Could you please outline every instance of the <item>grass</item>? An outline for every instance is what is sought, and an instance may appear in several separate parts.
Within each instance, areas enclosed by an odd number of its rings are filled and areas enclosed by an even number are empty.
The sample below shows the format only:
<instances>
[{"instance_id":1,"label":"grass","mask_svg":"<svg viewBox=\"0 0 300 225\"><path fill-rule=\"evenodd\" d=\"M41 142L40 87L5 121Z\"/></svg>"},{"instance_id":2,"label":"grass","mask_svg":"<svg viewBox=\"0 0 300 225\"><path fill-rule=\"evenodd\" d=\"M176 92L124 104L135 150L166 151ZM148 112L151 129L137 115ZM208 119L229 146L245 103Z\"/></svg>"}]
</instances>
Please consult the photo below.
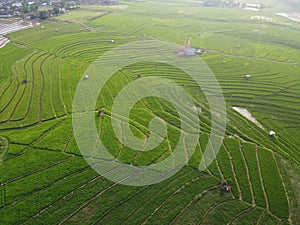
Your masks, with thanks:
<instances>
[{"instance_id":1,"label":"grass","mask_svg":"<svg viewBox=\"0 0 300 225\"><path fill-rule=\"evenodd\" d=\"M7 82L6 78L10 77L13 75L12 71L12 67L15 62L21 59L26 56L29 52L28 50L21 48L12 44L8 44L6 47L6 48L1 49L0 56L2 58L6 57L5 58L5 60L1 60L0 67L1 73L0 77L1 89L4 90L7 84Z\"/></svg>"},{"instance_id":2,"label":"grass","mask_svg":"<svg viewBox=\"0 0 300 225\"><path fill-rule=\"evenodd\" d=\"M63 21L75 22L82 23L86 22L90 20L92 20L101 16L104 14L103 12L87 10L76 10L63 14L57 18L58 20Z\"/></svg>"},{"instance_id":3,"label":"grass","mask_svg":"<svg viewBox=\"0 0 300 225\"><path fill-rule=\"evenodd\" d=\"M71 175L71 176L87 169L87 165L86 165L85 161L79 158L70 158L70 159L60 164L58 164L46 170L42 171L36 173L31 176L27 176L7 185L6 186L6 203L10 204L20 199L24 196L28 195L46 188L62 179ZM30 184L35 183L34 187Z\"/></svg>"},{"instance_id":4,"label":"grass","mask_svg":"<svg viewBox=\"0 0 300 225\"><path fill-rule=\"evenodd\" d=\"M46 169L52 165L64 161L71 156L63 155L58 153L43 151L33 149L29 149L20 156L10 160L6 163L1 165L0 168L1 174L1 178L0 182L3 183L11 182L21 177L30 175L40 170ZM17 169L15 166L16 164L20 166ZM4 172L9 170L9 173Z\"/></svg>"},{"instance_id":5,"label":"grass","mask_svg":"<svg viewBox=\"0 0 300 225\"><path fill-rule=\"evenodd\" d=\"M224 197L217 189L213 189L215 190L199 193L199 195L195 196L187 207L183 209L179 217L174 219L172 222L175 224L189 224L187 223L195 224L199 223L201 219L205 214L207 209L211 207L217 202L221 201Z\"/></svg>"},{"instance_id":6,"label":"grass","mask_svg":"<svg viewBox=\"0 0 300 225\"><path fill-rule=\"evenodd\" d=\"M250 179L248 172L249 172L249 169L245 163L244 158L240 149L240 144L238 141L231 139L225 139L224 144L225 142L225 145L228 150L234 164L234 171L235 171L238 182L239 183L242 195L242 199L246 201L247 202L251 203L253 199L252 198L251 187L248 179Z\"/></svg>"},{"instance_id":7,"label":"grass","mask_svg":"<svg viewBox=\"0 0 300 225\"><path fill-rule=\"evenodd\" d=\"M285 191L283 186L281 177L279 176L277 167L271 152L265 151L260 151L259 149L258 154L259 152L259 157L262 175L267 196L268 196L270 206L270 210L276 215L280 218L286 218L286 220L289 216L289 212L288 203L286 198ZM275 180L280 181L278 182L274 182Z\"/></svg>"},{"instance_id":8,"label":"grass","mask_svg":"<svg viewBox=\"0 0 300 225\"><path fill-rule=\"evenodd\" d=\"M268 213L266 213L263 217L261 221L262 224L266 224L268 225L275 224L279 222L278 219L275 218L275 217Z\"/></svg>"},{"instance_id":9,"label":"grass","mask_svg":"<svg viewBox=\"0 0 300 225\"><path fill-rule=\"evenodd\" d=\"M263 188L260 177L258 165L256 157L256 146L247 143L242 145L243 154L244 154L248 168L249 168L250 180L252 184L254 194L255 198L255 202L258 206L265 207L266 207L267 203L265 202L267 201L265 198Z\"/></svg>"},{"instance_id":10,"label":"grass","mask_svg":"<svg viewBox=\"0 0 300 225\"><path fill-rule=\"evenodd\" d=\"M79 10L70 12L39 26L8 34L11 43L0 51L0 127L1 145L7 139L4 158L0 150L0 184L0 215L2 224L50 224L63 222L69 224L218 224L279 224L297 224L299 220L297 196L297 188L290 178L297 179L298 171L292 172L292 165L298 166L300 161L299 144L299 64L299 25L282 18L273 23L250 19L257 14L272 17L272 10L253 12L237 9L202 8L188 1L162 2L123 2L129 7L117 8L82 6ZM143 140L149 133L149 121L156 116L166 120L167 134L160 145L151 151L139 152L129 148L116 138L111 123L116 120L121 128L122 118L111 114L112 103L120 91L140 74L144 77L157 76L171 80L182 86L201 110L199 116L201 128L197 147L187 166L167 180L157 184L143 187L130 187L111 182L93 171L83 159L75 141L71 122L74 93L79 82L84 82L83 75L90 64L101 55L118 46L138 40L147 40L153 38L183 45L188 37L192 37L192 46L208 49L201 57L211 69L221 86L227 106L227 123L226 136L216 159L205 171L199 172L197 168L208 143L211 126L211 116L206 97L193 80L181 70L158 62L140 62L121 69L111 77L99 94L95 110L96 125L102 142L114 157L125 163L142 166L160 162L172 154L178 143L180 135L180 121L174 106L159 98L146 98L136 103L130 113L130 128L134 135ZM231 109L232 106L246 107L263 126L263 130ZM217 187L222 179L230 180L233 184L228 194ZM105 109L105 116L100 118L96 115L99 109ZM269 137L269 130L276 130L276 137ZM245 81L244 74L252 74L251 79ZM26 78L27 84L21 83Z\"/></svg>"},{"instance_id":11,"label":"grass","mask_svg":"<svg viewBox=\"0 0 300 225\"><path fill-rule=\"evenodd\" d=\"M222 224L226 224L232 220L234 216L238 214L240 211L245 210L250 207L248 205L235 200L229 200L225 202L215 205L210 214L203 220L203 224L214 224L218 223Z\"/></svg>"},{"instance_id":12,"label":"grass","mask_svg":"<svg viewBox=\"0 0 300 225\"><path fill-rule=\"evenodd\" d=\"M48 132L49 131L63 120L64 120L62 117L61 119L55 120L50 120L43 123L39 125L36 125L31 127L23 128L24 132L24 135L20 136L19 134L12 130L3 132L3 135L8 136L11 143L13 143L25 145L29 145L40 137L42 137L43 134Z\"/></svg>"},{"instance_id":13,"label":"grass","mask_svg":"<svg viewBox=\"0 0 300 225\"><path fill-rule=\"evenodd\" d=\"M255 208L250 211L242 215L238 218L234 224L240 224L238 225L246 224L253 225L257 224L257 223L259 220L259 218L263 211L261 210L263 209Z\"/></svg>"}]
</instances>

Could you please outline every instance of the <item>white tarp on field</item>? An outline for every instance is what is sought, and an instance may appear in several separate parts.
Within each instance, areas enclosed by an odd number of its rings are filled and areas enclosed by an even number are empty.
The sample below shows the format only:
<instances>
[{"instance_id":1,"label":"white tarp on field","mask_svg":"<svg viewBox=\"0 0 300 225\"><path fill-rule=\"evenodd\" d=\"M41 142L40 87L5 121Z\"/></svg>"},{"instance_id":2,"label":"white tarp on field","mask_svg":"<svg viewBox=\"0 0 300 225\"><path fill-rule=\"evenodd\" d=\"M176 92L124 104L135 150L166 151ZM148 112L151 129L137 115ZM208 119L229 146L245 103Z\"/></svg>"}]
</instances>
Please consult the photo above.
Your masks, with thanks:
<instances>
[{"instance_id":1,"label":"white tarp on field","mask_svg":"<svg viewBox=\"0 0 300 225\"><path fill-rule=\"evenodd\" d=\"M233 109L249 120L255 124L259 127L263 129L266 129L262 126L263 125L259 123L246 108L236 107L232 107Z\"/></svg>"}]
</instances>

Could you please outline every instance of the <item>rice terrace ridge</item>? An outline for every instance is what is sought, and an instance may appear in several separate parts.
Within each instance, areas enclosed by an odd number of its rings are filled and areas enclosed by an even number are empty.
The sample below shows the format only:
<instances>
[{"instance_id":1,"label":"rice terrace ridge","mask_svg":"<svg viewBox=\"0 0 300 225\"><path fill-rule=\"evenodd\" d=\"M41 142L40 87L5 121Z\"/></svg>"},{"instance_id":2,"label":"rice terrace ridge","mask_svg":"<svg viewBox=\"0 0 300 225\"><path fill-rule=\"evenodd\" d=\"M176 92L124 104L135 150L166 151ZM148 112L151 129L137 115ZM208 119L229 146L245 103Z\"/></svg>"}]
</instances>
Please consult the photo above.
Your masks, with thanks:
<instances>
[{"instance_id":1,"label":"rice terrace ridge","mask_svg":"<svg viewBox=\"0 0 300 225\"><path fill-rule=\"evenodd\" d=\"M0 4L0 225L23 224L131 224L264 225L300 225L300 43L300 0L160 0L46 0L2 0Z\"/></svg>"}]
</instances>

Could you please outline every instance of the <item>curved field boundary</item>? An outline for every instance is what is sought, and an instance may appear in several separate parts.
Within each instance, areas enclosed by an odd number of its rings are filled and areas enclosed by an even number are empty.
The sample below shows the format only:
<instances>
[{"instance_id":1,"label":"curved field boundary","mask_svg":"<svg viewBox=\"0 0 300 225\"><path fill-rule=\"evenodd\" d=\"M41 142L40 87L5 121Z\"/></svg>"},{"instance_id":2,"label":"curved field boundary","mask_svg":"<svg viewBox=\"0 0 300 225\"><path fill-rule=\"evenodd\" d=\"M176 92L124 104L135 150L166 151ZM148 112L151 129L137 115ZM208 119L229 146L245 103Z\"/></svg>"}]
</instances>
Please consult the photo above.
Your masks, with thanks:
<instances>
[{"instance_id":1,"label":"curved field boundary","mask_svg":"<svg viewBox=\"0 0 300 225\"><path fill-rule=\"evenodd\" d=\"M25 115L14 115L17 109L18 109L17 114L19 114L18 112L23 110L21 109L20 108L20 102L21 102L23 98L25 102L27 100L29 99L24 99L25 95L25 89L21 97L18 101L11 115L10 120L11 121L21 121L26 119L26 115L28 115L30 107L27 111L26 111ZM38 59L42 59L41 63L41 67L43 64L48 56L45 54L40 55L39 53L34 60L32 62L32 67L33 69L33 64L37 62ZM32 70L32 87L30 95L30 99L28 105L29 108L30 106L32 101L32 96L34 93L34 80L35 78ZM41 87L42 91L44 87L43 79L44 81L43 74L40 74L41 76L42 82ZM24 69L26 72L26 66L24 63ZM41 98L42 97L42 93L40 93ZM16 116L16 118L12 118L15 116ZM40 108L40 112L41 114L41 110ZM37 77L39 77L38 75ZM26 86L27 88L27 85Z\"/></svg>"},{"instance_id":2,"label":"curved field boundary","mask_svg":"<svg viewBox=\"0 0 300 225\"><path fill-rule=\"evenodd\" d=\"M98 198L105 193L116 186L120 185L120 183L126 180L135 175L135 173L133 173L117 182L111 185L100 192L92 198L90 199L78 208L68 216L63 219L59 224L60 225L62 224L72 217L78 212L81 210L91 202L95 200L97 198Z\"/></svg>"},{"instance_id":3,"label":"curved field boundary","mask_svg":"<svg viewBox=\"0 0 300 225\"><path fill-rule=\"evenodd\" d=\"M253 184L252 184L249 170L249 166L244 154L243 149L242 149L243 147L240 143L240 152L242 156L244 162L247 175L248 182L250 186L249 185L252 199L252 205L255 205L255 197L253 188Z\"/></svg>"},{"instance_id":4,"label":"curved field boundary","mask_svg":"<svg viewBox=\"0 0 300 225\"><path fill-rule=\"evenodd\" d=\"M242 199L247 202L251 202L254 206L255 203L250 180L249 173L247 173L247 166L244 159L241 151L241 147L239 141L236 141L232 139L229 139L225 138L224 143L225 148L230 156L231 156L231 159L234 171L235 172L237 181L239 184L240 189L242 193Z\"/></svg>"},{"instance_id":5,"label":"curved field boundary","mask_svg":"<svg viewBox=\"0 0 300 225\"><path fill-rule=\"evenodd\" d=\"M234 199L224 199L217 202L207 210L205 214L201 219L198 224L199 225L201 225L210 212L219 206L224 204L230 201L237 201L239 200L232 198Z\"/></svg>"},{"instance_id":6,"label":"curved field boundary","mask_svg":"<svg viewBox=\"0 0 300 225\"><path fill-rule=\"evenodd\" d=\"M239 58L248 59L252 59L261 61L265 61L277 63L282 64L295 65L299 65L300 63L300 62L289 62L276 60L272 59L264 58L260 58L253 56L245 56L237 55L226 53L225 52L211 49L209 49L207 50L214 53L218 53L221 54L225 56L229 56Z\"/></svg>"},{"instance_id":7,"label":"curved field boundary","mask_svg":"<svg viewBox=\"0 0 300 225\"><path fill-rule=\"evenodd\" d=\"M7 104L0 112L3 112L11 104L14 98L15 98L20 87L21 77L23 74L24 79L28 79L27 76L27 72L25 68L25 65L30 61L34 54L31 54L25 58L24 62L19 61L16 63L20 64L22 63L22 69L23 71L18 72L18 69L17 64L14 65L14 69L15 77L14 75L11 79L15 78L17 83L15 92L8 98L10 99L7 103ZM25 89L27 88L27 84L24 88ZM23 90L23 94L24 92L26 90Z\"/></svg>"},{"instance_id":8,"label":"curved field boundary","mask_svg":"<svg viewBox=\"0 0 300 225\"><path fill-rule=\"evenodd\" d=\"M103 218L108 215L108 214L114 210L119 207L122 207L122 205L126 204L126 203L150 187L151 186L146 186L142 188L136 192L132 194L128 197L123 200L116 205L105 212L97 219L92 223L93 225L98 224L101 220ZM166 186L175 181L177 180L174 178L169 180L168 181L165 186Z\"/></svg>"},{"instance_id":9,"label":"curved field boundary","mask_svg":"<svg viewBox=\"0 0 300 225\"><path fill-rule=\"evenodd\" d=\"M157 205L167 196L166 192L171 192L180 185L171 185L173 186L159 185L163 188L159 188L156 186L149 186L145 189L145 192L140 192L138 191L134 193L127 187L118 186L104 195L104 194L95 199L66 222L67 224L78 220L79 219L88 212L88 214L92 216L89 221L90 223L94 223L96 220L103 224L115 224L111 221L117 219L116 216L122 214L121 219L122 223L126 223L124 219L132 212L137 208L153 194L159 192L164 198L157 198L153 203L152 199L150 203L142 207L144 212L137 213L136 218L140 220L153 210L154 210ZM96 195L100 191L95 190L93 196L92 195L87 199L79 204L77 204L76 208L72 207L72 211L76 210L81 205L89 199ZM107 212L112 206L115 210L109 211L114 214L108 214L108 217L103 218L103 213ZM64 213L65 214L60 214L60 218L63 218L69 215L69 210ZM116 196L112 198L113 194L120 194L120 190L125 196L122 197ZM102 208L95 211L101 204L105 204L104 209ZM76 205L76 197L71 200ZM129 207L131 208L124 212L124 207ZM127 198L131 193L134 195L130 199ZM150 209L145 210L145 206L148 208L148 205L151 205ZM133 223L138 223L134 217ZM107 199L112 199L108 204ZM176 182L177 178L171 179ZM124 188L127 190L124 194ZM126 198L128 201L122 201ZM123 202L122 205L119 205L120 202ZM99 217L102 217L102 219L98 220ZM107 208L107 204L111 206ZM127 224L132 224L131 220L129 223ZM56 206L55 210L59 209ZM99 210L101 211L101 213L98 213ZM185 177L185 183L187 180ZM159 189L165 189L163 191ZM119 200L115 200L116 197ZM63 203L59 205L63 206ZM60 221L57 220L58 224ZM82 222L87 222L86 220Z\"/></svg>"},{"instance_id":10,"label":"curved field boundary","mask_svg":"<svg viewBox=\"0 0 300 225\"><path fill-rule=\"evenodd\" d=\"M43 69L42 69L44 64L51 56L52 55L47 55L43 60L40 65L39 70L40 68L40 74L42 79L41 90L39 102L39 106L40 110L39 115L39 121L42 121L43 117L43 110L42 101L44 93L45 85L45 75Z\"/></svg>"},{"instance_id":11,"label":"curved field boundary","mask_svg":"<svg viewBox=\"0 0 300 225\"><path fill-rule=\"evenodd\" d=\"M263 180L263 184L268 201L268 207L267 209L281 219L288 219L290 214L289 207L289 201L287 200L287 196L285 187L278 171L278 166L274 160L273 156L273 152L268 151L264 151L259 148L258 155L258 161L260 166L261 174ZM276 180L278 182L273 182ZM280 205L280 208L277 206Z\"/></svg>"},{"instance_id":12,"label":"curved field boundary","mask_svg":"<svg viewBox=\"0 0 300 225\"><path fill-rule=\"evenodd\" d=\"M0 101L4 95L7 91L8 90L11 88L12 82L12 78L8 78L7 80L0 83L2 92L0 96ZM9 82L7 86L3 89L2 88L2 84L3 86L4 82Z\"/></svg>"},{"instance_id":13,"label":"curved field boundary","mask_svg":"<svg viewBox=\"0 0 300 225\"><path fill-rule=\"evenodd\" d=\"M260 162L258 152L258 146L256 146L256 150L255 151L257 164L260 180L263 193L266 203L266 211L269 211L269 202L267 194L265 188L265 186L262 174Z\"/></svg>"},{"instance_id":14,"label":"curved field boundary","mask_svg":"<svg viewBox=\"0 0 300 225\"><path fill-rule=\"evenodd\" d=\"M41 214L46 212L49 209L53 207L57 204L70 196L71 196L75 193L78 192L87 186L103 178L103 176L101 175L99 175L94 178L86 182L78 187L77 187L74 189L73 189L66 194L63 194L65 195L59 197L58 199L54 201L49 205L45 207L38 212L37 212L25 221L23 224L26 224ZM107 172L107 174L110 173L114 172L118 167L114 168ZM61 180L64 181L65 181L65 179ZM58 184L60 183L59 181Z\"/></svg>"},{"instance_id":15,"label":"curved field boundary","mask_svg":"<svg viewBox=\"0 0 300 225\"><path fill-rule=\"evenodd\" d=\"M3 161L6 153L7 153L9 146L7 139L4 139L6 138L0 136L1 149L0 152L0 166Z\"/></svg>"},{"instance_id":16,"label":"curved field boundary","mask_svg":"<svg viewBox=\"0 0 300 225\"><path fill-rule=\"evenodd\" d=\"M18 78L17 68L16 70L15 68L16 76L12 78L11 79L12 82L11 83L13 82L13 78L15 78L17 86L16 86L15 90L12 95L13 96L9 96L8 95L9 99L6 104L1 110L0 113L3 113L9 106L12 102L13 100L16 96L18 92L19 88L19 82L20 82ZM1 97L5 96L5 91L2 96ZM26 61L29 60L29 56L26 60ZM8 86L11 87L11 86L12 85ZM6 96L5 98L7 98Z\"/></svg>"},{"instance_id":17,"label":"curved field boundary","mask_svg":"<svg viewBox=\"0 0 300 225\"><path fill-rule=\"evenodd\" d=\"M240 212L235 216L234 217L228 224L229 225L235 224L234 223L238 218L254 209L254 206L253 206Z\"/></svg>"},{"instance_id":18,"label":"curved field boundary","mask_svg":"<svg viewBox=\"0 0 300 225\"><path fill-rule=\"evenodd\" d=\"M13 110L10 116L7 121L2 121L1 124L11 122L16 122L25 120L28 117L30 110L33 98L35 83L35 78L34 73L35 75L34 68L34 63L36 63L38 59L40 58L36 56L43 56L47 53L43 53L42 55L37 52L36 52L31 55L31 56L27 58L26 62L23 64L24 72L26 75L27 73L27 63L30 63L31 72L32 80L30 84L31 84L31 88L30 93L29 100L28 104L27 109L25 112L25 115L21 118L16 119L12 120L12 116L13 117L16 110L24 96L26 90L27 84L24 84L25 86L23 91L19 99L18 99L16 104L12 110ZM14 98L11 98L10 105L12 104L12 99ZM26 100L28 99L23 99Z\"/></svg>"},{"instance_id":19,"label":"curved field boundary","mask_svg":"<svg viewBox=\"0 0 300 225\"><path fill-rule=\"evenodd\" d=\"M231 155L229 150L223 142L223 148L225 151L230 162L232 172L234 180L237 186L237 188L239 195L239 200L242 200L243 198L243 194L240 183L239 184L238 179L236 171L236 166L232 157L232 155Z\"/></svg>"},{"instance_id":20,"label":"curved field boundary","mask_svg":"<svg viewBox=\"0 0 300 225\"><path fill-rule=\"evenodd\" d=\"M146 219L141 223L142 225L146 224L161 207L171 198L179 192L185 188L187 188L185 187L191 183L189 182L187 182L169 195L160 203L161 204L157 206L154 211L150 213ZM195 179L191 182L193 182L197 181L201 178L199 177Z\"/></svg>"},{"instance_id":21,"label":"curved field boundary","mask_svg":"<svg viewBox=\"0 0 300 225\"><path fill-rule=\"evenodd\" d=\"M284 190L286 198L288 205L289 214L288 221L291 222L292 220L291 215L292 217L291 208L291 204L287 189L286 184L285 185L284 180L282 174L279 169L278 163L276 159L275 154L276 153L272 152L272 156L274 161L276 165L277 171L280 177L282 185L283 185ZM281 222L283 222L282 220Z\"/></svg>"},{"instance_id":22,"label":"curved field boundary","mask_svg":"<svg viewBox=\"0 0 300 225\"><path fill-rule=\"evenodd\" d=\"M59 164L60 164L72 159L75 156L71 156L71 157L61 160L45 167L37 169L37 170L29 172L20 176L16 177L11 180L5 182L4 184L8 184L13 182L15 181L31 175L39 172L44 171Z\"/></svg>"},{"instance_id":23,"label":"curved field boundary","mask_svg":"<svg viewBox=\"0 0 300 225\"><path fill-rule=\"evenodd\" d=\"M196 196L182 209L170 223L169 223L170 225L175 223L181 216L194 202L199 200L199 196L201 198L202 195L212 190L214 190L218 187L212 187L207 189L206 189Z\"/></svg>"},{"instance_id":24,"label":"curved field boundary","mask_svg":"<svg viewBox=\"0 0 300 225\"><path fill-rule=\"evenodd\" d=\"M267 212L267 210L265 209L260 216L257 222L257 225L260 225L262 221L263 218Z\"/></svg>"},{"instance_id":25,"label":"curved field boundary","mask_svg":"<svg viewBox=\"0 0 300 225\"><path fill-rule=\"evenodd\" d=\"M60 121L46 131L40 136L36 139L32 141L29 145L31 147L35 146L37 144L50 134L52 132L63 123L67 120L65 119L61 119L61 121Z\"/></svg>"},{"instance_id":26,"label":"curved field boundary","mask_svg":"<svg viewBox=\"0 0 300 225\"><path fill-rule=\"evenodd\" d=\"M63 181L71 178L76 176L77 175L82 173L85 171L90 169L89 165L79 169L63 177L48 185L41 188L37 189L32 192L27 193L20 198L6 204L4 208L17 204L29 198L38 193L46 190L54 185L55 185ZM73 157L69 160L64 162L53 166L54 167L50 167L53 168L56 166L58 166L65 163L68 163L68 161L72 161L75 157ZM39 171L39 172L43 172L46 170L41 170L43 171ZM22 177L25 178L30 177L28 176L26 177ZM30 174L30 176L32 175L34 174ZM39 173L37 172L38 173L33 173L35 174ZM50 169L49 167L48 169ZM17 181L16 179L15 181Z\"/></svg>"},{"instance_id":27,"label":"curved field boundary","mask_svg":"<svg viewBox=\"0 0 300 225\"><path fill-rule=\"evenodd\" d=\"M189 176L186 174L181 174L180 176L175 179L171 179L173 180L169 183L168 182L168 186L163 186L160 190L155 192L150 196L147 197L149 198L140 205L125 218L124 221L125 224L130 224L132 220L132 218L137 217L139 213L144 213L145 209L144 209L147 205L147 204L151 205L152 202L152 205L154 200L155 201L158 197L161 205L163 201L164 203L164 199L171 195L175 194L173 193L175 192L186 183L187 183L185 179ZM154 206L152 206L151 211L152 209L152 214L154 209L155 210ZM174 188L171 190L167 189L170 188L169 185ZM149 215L145 218L144 216L143 220L148 218L150 216ZM160 195L164 195L163 196L161 200ZM168 194L164 194L165 191ZM192 178L195 179L194 175ZM147 215L142 215L145 216ZM179 184L178 182L179 180Z\"/></svg>"}]
</instances>

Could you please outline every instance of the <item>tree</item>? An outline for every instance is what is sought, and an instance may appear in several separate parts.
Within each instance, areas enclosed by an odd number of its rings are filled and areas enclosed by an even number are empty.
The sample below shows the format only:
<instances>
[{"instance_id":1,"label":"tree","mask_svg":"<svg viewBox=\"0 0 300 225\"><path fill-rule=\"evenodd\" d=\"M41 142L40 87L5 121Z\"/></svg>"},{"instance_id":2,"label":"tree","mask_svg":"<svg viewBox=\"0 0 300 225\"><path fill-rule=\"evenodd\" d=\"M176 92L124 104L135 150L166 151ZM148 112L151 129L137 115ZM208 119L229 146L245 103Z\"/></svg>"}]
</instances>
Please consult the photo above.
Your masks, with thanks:
<instances>
[{"instance_id":1,"label":"tree","mask_svg":"<svg viewBox=\"0 0 300 225\"><path fill-rule=\"evenodd\" d=\"M56 6L53 10L56 16L59 14L59 8L57 7Z\"/></svg>"},{"instance_id":2,"label":"tree","mask_svg":"<svg viewBox=\"0 0 300 225\"><path fill-rule=\"evenodd\" d=\"M38 9L38 5L34 3L35 4L31 4L30 7L30 11L37 11Z\"/></svg>"},{"instance_id":3,"label":"tree","mask_svg":"<svg viewBox=\"0 0 300 225\"><path fill-rule=\"evenodd\" d=\"M61 4L60 2L61 6L61 9L65 7L66 3L66 1L65 0L61 0Z\"/></svg>"},{"instance_id":4,"label":"tree","mask_svg":"<svg viewBox=\"0 0 300 225\"><path fill-rule=\"evenodd\" d=\"M39 19L44 20L48 18L48 15L47 11L40 11L39 15Z\"/></svg>"},{"instance_id":5,"label":"tree","mask_svg":"<svg viewBox=\"0 0 300 225\"><path fill-rule=\"evenodd\" d=\"M30 17L30 19L36 19L36 15L35 14L31 14Z\"/></svg>"},{"instance_id":6,"label":"tree","mask_svg":"<svg viewBox=\"0 0 300 225\"><path fill-rule=\"evenodd\" d=\"M28 6L24 4L22 7L22 13L28 13L29 11L29 10Z\"/></svg>"}]
</instances>

